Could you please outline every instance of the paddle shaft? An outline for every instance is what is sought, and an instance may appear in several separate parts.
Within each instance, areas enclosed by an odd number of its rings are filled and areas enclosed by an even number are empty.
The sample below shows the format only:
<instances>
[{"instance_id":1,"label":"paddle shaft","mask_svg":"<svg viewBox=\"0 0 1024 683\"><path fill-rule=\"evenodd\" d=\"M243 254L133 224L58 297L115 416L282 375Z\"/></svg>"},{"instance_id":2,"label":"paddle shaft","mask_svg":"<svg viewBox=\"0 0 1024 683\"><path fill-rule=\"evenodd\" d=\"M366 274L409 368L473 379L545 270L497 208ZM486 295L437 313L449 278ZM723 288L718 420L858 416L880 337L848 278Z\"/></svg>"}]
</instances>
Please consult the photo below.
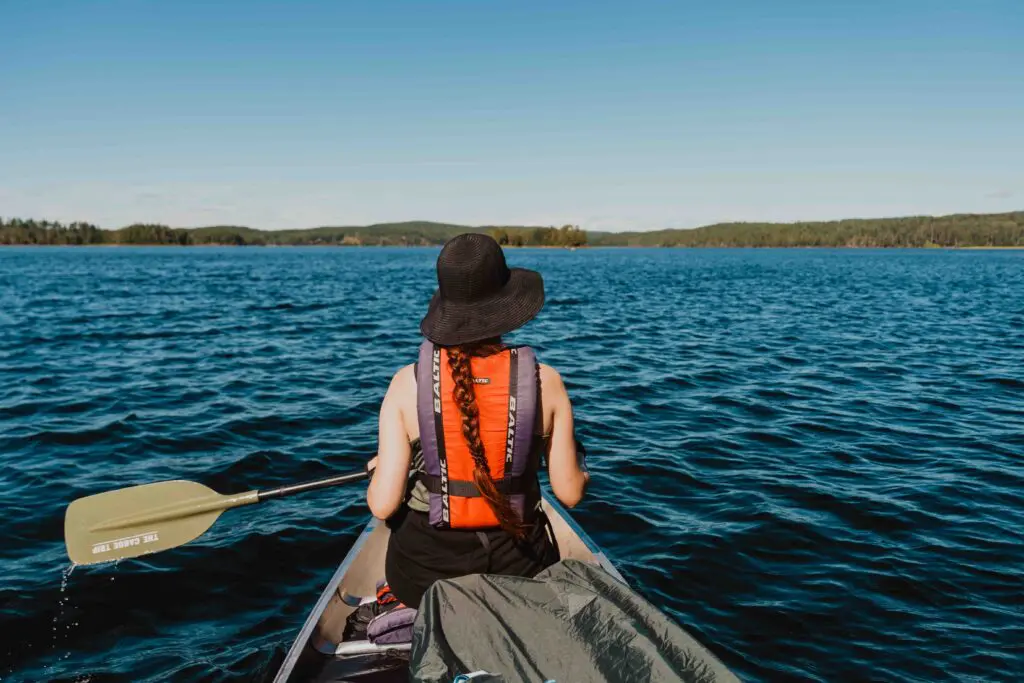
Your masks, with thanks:
<instances>
[{"instance_id":1,"label":"paddle shaft","mask_svg":"<svg viewBox=\"0 0 1024 683\"><path fill-rule=\"evenodd\" d=\"M306 492L353 482L368 478L371 474L366 470L362 470L324 479L295 484L257 492L257 502L289 496L295 494Z\"/></svg>"},{"instance_id":2,"label":"paddle shaft","mask_svg":"<svg viewBox=\"0 0 1024 683\"><path fill-rule=\"evenodd\" d=\"M253 490L237 494L225 496L211 492L208 496L173 503L143 512L120 516L92 526L90 531L102 531L161 522L213 512L218 512L238 507L255 504L267 500L358 481L369 476L369 471L362 470L328 478L280 487L263 491Z\"/></svg>"}]
</instances>

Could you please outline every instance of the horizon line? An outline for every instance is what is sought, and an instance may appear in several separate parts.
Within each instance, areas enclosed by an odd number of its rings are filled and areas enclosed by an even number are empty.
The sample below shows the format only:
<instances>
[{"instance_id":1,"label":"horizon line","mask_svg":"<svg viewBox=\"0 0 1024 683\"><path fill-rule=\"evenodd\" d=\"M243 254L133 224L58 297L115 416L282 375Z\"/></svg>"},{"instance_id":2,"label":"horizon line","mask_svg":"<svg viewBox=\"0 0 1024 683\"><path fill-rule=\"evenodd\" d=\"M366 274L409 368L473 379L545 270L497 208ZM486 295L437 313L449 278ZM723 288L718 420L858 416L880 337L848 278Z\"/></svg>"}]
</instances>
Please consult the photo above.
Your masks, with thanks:
<instances>
[{"instance_id":1,"label":"horizon line","mask_svg":"<svg viewBox=\"0 0 1024 683\"><path fill-rule=\"evenodd\" d=\"M365 229L381 227L420 224L476 230L511 228L545 229L558 228L568 225L592 234L637 234L672 231L680 232L714 227L724 225L774 225L823 224L858 221L902 220L916 218L938 219L969 216L997 216L1024 213L1024 208L1014 210L993 212L960 212L936 214L914 214L879 216L858 216L828 219L779 221L735 220L723 220L687 228L652 228L629 230L591 230L578 223L564 223L560 225L483 223L478 225L419 219L391 221L379 221L363 224L325 224L296 228L257 228L246 225L226 222L191 226L177 226L157 221L137 221L114 228L104 227L88 221L53 221L43 218L0 217L0 223L16 220L58 223L65 226L75 223L85 223L106 231L116 231L136 225L159 225L172 229L190 231L213 228L230 228L279 233L327 229Z\"/></svg>"}]
</instances>

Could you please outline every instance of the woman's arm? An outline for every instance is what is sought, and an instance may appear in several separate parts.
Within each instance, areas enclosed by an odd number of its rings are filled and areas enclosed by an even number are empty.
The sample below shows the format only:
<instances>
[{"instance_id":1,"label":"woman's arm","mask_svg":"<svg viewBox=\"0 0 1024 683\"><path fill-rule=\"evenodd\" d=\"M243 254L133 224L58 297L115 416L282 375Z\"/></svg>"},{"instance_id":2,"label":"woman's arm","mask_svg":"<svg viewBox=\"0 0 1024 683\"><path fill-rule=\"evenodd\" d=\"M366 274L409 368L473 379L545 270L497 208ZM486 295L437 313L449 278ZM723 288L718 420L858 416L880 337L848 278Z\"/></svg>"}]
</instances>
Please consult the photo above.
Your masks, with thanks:
<instances>
[{"instance_id":1,"label":"woman's arm","mask_svg":"<svg viewBox=\"0 0 1024 683\"><path fill-rule=\"evenodd\" d=\"M551 435L548 454L548 464L549 478L553 492L558 500L568 507L574 507L582 498L590 477L579 465L574 430L574 420L571 402L561 377L557 371L547 365L540 365L540 374L542 389L542 404L546 410L551 410Z\"/></svg>"},{"instance_id":2,"label":"woman's arm","mask_svg":"<svg viewBox=\"0 0 1024 683\"><path fill-rule=\"evenodd\" d=\"M386 519L396 512L404 500L408 478L411 450L402 408L408 396L415 396L415 389L412 365L403 368L394 376L382 402L379 419L378 438L378 455L371 463L375 465L367 492L367 501L372 514L380 519Z\"/></svg>"}]
</instances>

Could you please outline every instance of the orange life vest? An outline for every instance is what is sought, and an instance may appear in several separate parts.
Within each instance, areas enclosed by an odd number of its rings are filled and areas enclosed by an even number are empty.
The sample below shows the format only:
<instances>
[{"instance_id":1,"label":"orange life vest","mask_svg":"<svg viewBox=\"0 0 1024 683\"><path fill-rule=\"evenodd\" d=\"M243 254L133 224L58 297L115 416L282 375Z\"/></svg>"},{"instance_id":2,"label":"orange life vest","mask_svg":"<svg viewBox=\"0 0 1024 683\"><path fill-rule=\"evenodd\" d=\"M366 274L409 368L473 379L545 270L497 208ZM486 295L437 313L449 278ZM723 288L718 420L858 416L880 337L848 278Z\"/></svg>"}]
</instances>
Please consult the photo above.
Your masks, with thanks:
<instances>
[{"instance_id":1,"label":"orange life vest","mask_svg":"<svg viewBox=\"0 0 1024 683\"><path fill-rule=\"evenodd\" d=\"M430 523L439 528L483 529L499 526L496 517L474 483L474 462L462 430L463 418L453 395L454 386L447 351L427 341L421 347L416 371L418 390L418 417L425 470L419 477L430 493ZM490 356L471 358L475 400L479 411L480 434L491 475L499 491L506 494L521 518L528 511L527 497L536 490L536 463L532 453L534 424L538 402L538 365L533 351L527 347L511 347Z\"/></svg>"}]
</instances>

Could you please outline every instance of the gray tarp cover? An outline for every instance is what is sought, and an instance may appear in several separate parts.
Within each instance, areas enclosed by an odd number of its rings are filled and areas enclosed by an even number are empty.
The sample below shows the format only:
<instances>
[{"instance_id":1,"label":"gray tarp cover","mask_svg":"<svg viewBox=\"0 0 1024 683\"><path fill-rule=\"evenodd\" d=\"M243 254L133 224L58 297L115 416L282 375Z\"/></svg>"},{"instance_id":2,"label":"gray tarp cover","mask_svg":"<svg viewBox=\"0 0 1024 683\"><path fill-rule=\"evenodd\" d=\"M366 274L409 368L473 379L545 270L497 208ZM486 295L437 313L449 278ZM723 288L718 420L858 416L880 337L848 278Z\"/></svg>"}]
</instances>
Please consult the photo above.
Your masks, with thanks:
<instances>
[{"instance_id":1,"label":"gray tarp cover","mask_svg":"<svg viewBox=\"0 0 1024 683\"><path fill-rule=\"evenodd\" d=\"M475 575L435 583L424 595L416 622L411 657L410 680L426 683L451 683L457 675L484 670L493 675L473 678L471 683L563 683L677 681L715 683L738 680L723 664L686 632L624 584L596 566L570 559L557 563L532 579L491 575Z\"/></svg>"}]
</instances>

